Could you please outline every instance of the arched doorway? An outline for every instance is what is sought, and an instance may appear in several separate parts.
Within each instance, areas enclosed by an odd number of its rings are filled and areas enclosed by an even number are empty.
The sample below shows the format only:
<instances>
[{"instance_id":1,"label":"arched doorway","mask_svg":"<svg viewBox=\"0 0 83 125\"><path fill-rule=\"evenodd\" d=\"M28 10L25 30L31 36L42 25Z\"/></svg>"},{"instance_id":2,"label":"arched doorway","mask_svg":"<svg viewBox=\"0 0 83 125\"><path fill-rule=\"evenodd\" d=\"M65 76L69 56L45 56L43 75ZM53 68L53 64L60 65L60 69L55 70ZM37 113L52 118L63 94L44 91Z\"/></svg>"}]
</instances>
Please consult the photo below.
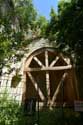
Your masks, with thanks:
<instances>
[{"instance_id":1,"label":"arched doorway","mask_svg":"<svg viewBox=\"0 0 83 125\"><path fill-rule=\"evenodd\" d=\"M25 89L23 95L23 101L24 101L29 98L34 97L40 100L38 101L44 105L53 107L52 106L60 105L65 104L73 105L74 100L78 99L78 95L77 86L75 75L73 67L71 63L71 60L66 56L65 56L61 53L57 52L54 48L46 47L45 48L41 48L35 51L29 55L26 59L24 68L25 82Z\"/></svg>"}]
</instances>

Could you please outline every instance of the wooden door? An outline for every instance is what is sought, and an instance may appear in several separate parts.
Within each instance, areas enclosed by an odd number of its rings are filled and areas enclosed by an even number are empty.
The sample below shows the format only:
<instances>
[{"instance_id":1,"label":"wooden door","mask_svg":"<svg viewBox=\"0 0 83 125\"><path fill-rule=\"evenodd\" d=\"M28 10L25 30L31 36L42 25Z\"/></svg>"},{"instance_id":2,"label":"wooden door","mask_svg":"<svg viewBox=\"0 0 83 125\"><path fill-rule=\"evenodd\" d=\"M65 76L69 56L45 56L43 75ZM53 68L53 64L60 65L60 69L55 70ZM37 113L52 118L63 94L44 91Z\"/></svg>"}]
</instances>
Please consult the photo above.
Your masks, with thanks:
<instances>
[{"instance_id":1,"label":"wooden door","mask_svg":"<svg viewBox=\"0 0 83 125\"><path fill-rule=\"evenodd\" d=\"M45 49L41 49L33 53L27 60L25 64L26 82L26 87L25 94L26 98L34 97L38 98L40 102L42 102L48 106L55 106L56 102L57 103L61 104L65 102L69 102L73 100L77 97L76 93L76 89L74 77L72 74L72 66L69 58L65 57L64 58L62 54L59 54L52 49L48 48L43 48Z\"/></svg>"}]
</instances>

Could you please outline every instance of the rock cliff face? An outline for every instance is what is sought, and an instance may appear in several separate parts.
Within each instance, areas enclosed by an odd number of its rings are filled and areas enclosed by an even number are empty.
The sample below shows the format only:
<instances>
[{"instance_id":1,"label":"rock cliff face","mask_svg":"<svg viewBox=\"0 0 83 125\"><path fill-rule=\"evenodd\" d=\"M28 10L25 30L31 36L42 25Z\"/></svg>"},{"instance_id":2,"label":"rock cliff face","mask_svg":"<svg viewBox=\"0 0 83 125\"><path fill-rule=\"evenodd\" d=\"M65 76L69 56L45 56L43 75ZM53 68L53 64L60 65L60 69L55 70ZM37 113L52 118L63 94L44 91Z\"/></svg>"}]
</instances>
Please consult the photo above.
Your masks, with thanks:
<instances>
[{"instance_id":1,"label":"rock cliff face","mask_svg":"<svg viewBox=\"0 0 83 125\"><path fill-rule=\"evenodd\" d=\"M8 13L12 11L13 11L14 7L12 0L2 0L0 6L0 11L2 15L3 16L7 16Z\"/></svg>"}]
</instances>

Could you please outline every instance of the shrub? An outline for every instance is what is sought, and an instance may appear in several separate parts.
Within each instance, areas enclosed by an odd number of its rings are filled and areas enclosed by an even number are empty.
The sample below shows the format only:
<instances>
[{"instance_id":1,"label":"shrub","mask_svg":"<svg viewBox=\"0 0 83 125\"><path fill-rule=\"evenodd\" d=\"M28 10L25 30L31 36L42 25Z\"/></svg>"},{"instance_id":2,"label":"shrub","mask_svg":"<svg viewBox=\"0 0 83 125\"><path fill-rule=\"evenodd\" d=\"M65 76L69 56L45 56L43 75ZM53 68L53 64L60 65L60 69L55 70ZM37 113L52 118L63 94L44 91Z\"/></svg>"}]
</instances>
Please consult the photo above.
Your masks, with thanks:
<instances>
[{"instance_id":1,"label":"shrub","mask_svg":"<svg viewBox=\"0 0 83 125\"><path fill-rule=\"evenodd\" d=\"M74 111L73 108L63 108L65 109L58 107L60 108L54 108L53 110L49 110L49 109L39 112L39 121L40 125L79 125L80 122L80 125L81 125L80 120L80 113Z\"/></svg>"},{"instance_id":2,"label":"shrub","mask_svg":"<svg viewBox=\"0 0 83 125\"><path fill-rule=\"evenodd\" d=\"M34 117L32 116L25 115L23 108L23 106L19 105L19 104L16 100L11 98L8 93L7 90L6 88L3 93L2 91L2 94L0 94L0 125L27 125L25 124L30 125L34 122Z\"/></svg>"},{"instance_id":3,"label":"shrub","mask_svg":"<svg viewBox=\"0 0 83 125\"><path fill-rule=\"evenodd\" d=\"M39 122L39 124L37 125L56 125L54 124L59 125L78 125L80 123L81 125L80 120L80 113L74 112L73 109L67 108L54 108L53 110L45 109L41 111L37 112L36 112L34 116L29 116L25 114L22 106L20 106L18 102L14 99L12 99L10 98L8 92L7 94L7 90L5 90L1 96L0 94L0 125L35 125L35 123Z\"/></svg>"},{"instance_id":4,"label":"shrub","mask_svg":"<svg viewBox=\"0 0 83 125\"><path fill-rule=\"evenodd\" d=\"M18 112L20 108L19 104L14 100L10 98L8 94L6 88L4 91L0 96L0 125L13 125L13 122L18 120Z\"/></svg>"}]
</instances>

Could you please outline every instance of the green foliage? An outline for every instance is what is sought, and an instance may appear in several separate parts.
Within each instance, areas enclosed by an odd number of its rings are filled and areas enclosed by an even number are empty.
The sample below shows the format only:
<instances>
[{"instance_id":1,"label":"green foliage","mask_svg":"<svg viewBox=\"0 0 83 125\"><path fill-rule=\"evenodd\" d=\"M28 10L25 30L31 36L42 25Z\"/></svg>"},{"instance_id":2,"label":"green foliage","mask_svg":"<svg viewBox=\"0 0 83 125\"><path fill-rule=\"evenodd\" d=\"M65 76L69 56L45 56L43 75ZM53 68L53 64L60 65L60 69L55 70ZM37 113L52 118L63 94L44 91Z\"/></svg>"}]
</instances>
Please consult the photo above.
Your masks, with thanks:
<instances>
[{"instance_id":1,"label":"green foliage","mask_svg":"<svg viewBox=\"0 0 83 125\"><path fill-rule=\"evenodd\" d=\"M23 107L19 105L19 104L16 100L11 98L8 93L7 89L5 89L1 95L0 93L0 124L3 125L27 125L25 124L29 125L33 125L38 122L37 120L39 120L39 122L41 125L56 125L54 124L61 125L67 124L70 125L78 125L80 122L80 113L76 112L71 108L61 108L63 107L59 108L59 107L52 110L46 109L42 109L44 110L39 111L39 118L38 116L38 112L36 112L34 116L29 116L24 114Z\"/></svg>"},{"instance_id":2,"label":"green foliage","mask_svg":"<svg viewBox=\"0 0 83 125\"><path fill-rule=\"evenodd\" d=\"M43 125L55 125L55 124L59 125L63 125L63 121L62 110L60 109L56 109L52 111L48 109L48 110L41 111L40 114L40 124Z\"/></svg>"},{"instance_id":3,"label":"green foliage","mask_svg":"<svg viewBox=\"0 0 83 125\"><path fill-rule=\"evenodd\" d=\"M76 125L77 124L78 125L80 122L80 113L79 112L75 112L72 108L65 108L63 114L64 112L64 122L65 122L71 125Z\"/></svg>"},{"instance_id":4,"label":"green foliage","mask_svg":"<svg viewBox=\"0 0 83 125\"><path fill-rule=\"evenodd\" d=\"M41 125L56 125L54 124L61 125L67 125L65 124L72 125L78 125L80 121L80 113L72 111L74 110L70 108L65 109L67 108L58 108L60 107L56 108L52 110L46 109L48 110L40 111L39 114L39 121Z\"/></svg>"},{"instance_id":5,"label":"green foliage","mask_svg":"<svg viewBox=\"0 0 83 125\"><path fill-rule=\"evenodd\" d=\"M17 74L14 76L13 76L11 84L11 86L16 88L19 83L21 80L21 76Z\"/></svg>"},{"instance_id":6,"label":"green foliage","mask_svg":"<svg viewBox=\"0 0 83 125\"><path fill-rule=\"evenodd\" d=\"M60 1L59 6L58 14L59 16L59 21L58 23L59 27L58 31L59 30L57 37L57 43L62 47L59 47L65 50L65 49L67 45L69 49L67 50L65 51L69 53L71 57L72 56L77 67L77 72L79 71L79 73L77 73L77 79L78 77L79 86L78 84L79 88L81 97L83 97L83 93L82 92L83 90L80 88L83 88L82 85L82 81L83 81L82 77L83 67L82 69L83 59L83 34L82 36L83 32L83 22L82 24L83 20L83 1L81 0L73 0L69 2L68 2L64 0L64 2Z\"/></svg>"},{"instance_id":7,"label":"green foliage","mask_svg":"<svg viewBox=\"0 0 83 125\"><path fill-rule=\"evenodd\" d=\"M0 94L0 125L24 125L28 124L26 125L34 123L35 121L34 117L26 116L24 115L23 108L21 105L19 105L18 101L14 100L16 99L11 99L13 98L9 96L7 89L6 88L3 92L3 93Z\"/></svg>"},{"instance_id":8,"label":"green foliage","mask_svg":"<svg viewBox=\"0 0 83 125\"><path fill-rule=\"evenodd\" d=\"M18 0L16 3L17 7L16 5L16 11L19 16L20 20L20 24L21 28L22 29L26 31L28 30L28 27L30 24L32 29L33 27L33 22L35 21L37 14L37 13L33 5L32 0L24 0L22 1Z\"/></svg>"},{"instance_id":9,"label":"green foliage","mask_svg":"<svg viewBox=\"0 0 83 125\"><path fill-rule=\"evenodd\" d=\"M5 90L3 93L3 94L0 95L0 124L3 125L9 125L13 124L13 122L18 120L18 116L19 106L17 102L9 97L9 96L6 89Z\"/></svg>"},{"instance_id":10,"label":"green foliage","mask_svg":"<svg viewBox=\"0 0 83 125\"><path fill-rule=\"evenodd\" d=\"M60 2L59 7L60 8L59 15L59 32L57 41L58 41L65 44L66 45L68 45L70 47L71 51L75 51L73 52L79 56L82 52L82 48L83 44L82 45L83 41L82 43L83 37L82 35L83 31L83 26L82 21L83 23L83 17L82 15L83 11L83 7L79 5L81 4L78 4L82 1L78 0L79 1L64 2L65 3Z\"/></svg>"},{"instance_id":11,"label":"green foliage","mask_svg":"<svg viewBox=\"0 0 83 125\"><path fill-rule=\"evenodd\" d=\"M48 37L48 39L53 40L55 40L57 36L58 28L58 16L53 8L51 8L50 15L50 20L46 28L46 32L45 33L46 37Z\"/></svg>"},{"instance_id":12,"label":"green foliage","mask_svg":"<svg viewBox=\"0 0 83 125\"><path fill-rule=\"evenodd\" d=\"M24 34L26 33L27 35L29 26L30 24L32 30L33 28L34 22L36 19L37 13L33 5L32 0L22 0L24 1L18 0L9 0L7 1L3 0L3 1L1 0L0 3L0 16L1 14L0 21L0 54L3 56L0 56L0 68L2 68L5 63L4 64L4 59L7 58L7 59L11 58L11 57L13 53L15 54L18 49L22 47L22 46L26 44L27 45L29 43L28 40L26 42Z\"/></svg>"},{"instance_id":13,"label":"green foliage","mask_svg":"<svg viewBox=\"0 0 83 125\"><path fill-rule=\"evenodd\" d=\"M35 23L35 27L34 30L37 31L35 30L39 29L39 36L44 37L45 35L46 30L48 23L48 22L44 16L39 16L36 21Z\"/></svg>"}]
</instances>

